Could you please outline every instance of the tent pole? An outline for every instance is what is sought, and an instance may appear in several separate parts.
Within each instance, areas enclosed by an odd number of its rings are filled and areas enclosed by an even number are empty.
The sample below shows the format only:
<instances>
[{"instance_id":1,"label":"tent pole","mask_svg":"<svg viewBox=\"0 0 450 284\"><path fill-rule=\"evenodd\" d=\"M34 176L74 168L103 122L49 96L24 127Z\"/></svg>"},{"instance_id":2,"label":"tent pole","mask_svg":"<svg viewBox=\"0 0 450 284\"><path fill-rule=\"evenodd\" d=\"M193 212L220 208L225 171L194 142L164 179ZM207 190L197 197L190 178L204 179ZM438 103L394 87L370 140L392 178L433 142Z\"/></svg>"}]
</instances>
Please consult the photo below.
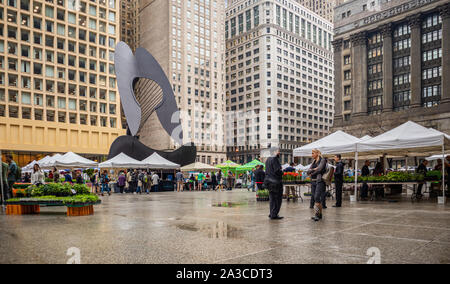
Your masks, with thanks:
<instances>
[{"instance_id":1,"label":"tent pole","mask_svg":"<svg viewBox=\"0 0 450 284\"><path fill-rule=\"evenodd\" d=\"M358 152L356 152L355 155L355 191L354 200L356 203L357 199L357 194L358 178Z\"/></svg>"},{"instance_id":2,"label":"tent pole","mask_svg":"<svg viewBox=\"0 0 450 284\"><path fill-rule=\"evenodd\" d=\"M2 152L0 148L0 178L1 196L1 200L3 210L5 206L4 193L4 188L3 173L3 169Z\"/></svg>"},{"instance_id":3,"label":"tent pole","mask_svg":"<svg viewBox=\"0 0 450 284\"><path fill-rule=\"evenodd\" d=\"M445 138L442 145L442 180L443 198L443 203L445 206L446 201L445 190ZM448 178L450 179L450 175Z\"/></svg>"}]
</instances>

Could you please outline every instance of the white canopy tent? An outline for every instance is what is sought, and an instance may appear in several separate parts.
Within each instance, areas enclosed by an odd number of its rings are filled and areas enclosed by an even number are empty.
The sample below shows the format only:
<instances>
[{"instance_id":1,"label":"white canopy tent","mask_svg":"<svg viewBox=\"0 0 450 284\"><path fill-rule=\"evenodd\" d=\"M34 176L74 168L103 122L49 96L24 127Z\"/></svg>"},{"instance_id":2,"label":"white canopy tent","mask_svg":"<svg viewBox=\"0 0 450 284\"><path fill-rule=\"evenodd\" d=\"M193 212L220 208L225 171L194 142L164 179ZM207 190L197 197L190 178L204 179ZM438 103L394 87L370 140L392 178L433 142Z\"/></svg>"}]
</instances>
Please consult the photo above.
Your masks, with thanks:
<instances>
[{"instance_id":1,"label":"white canopy tent","mask_svg":"<svg viewBox=\"0 0 450 284\"><path fill-rule=\"evenodd\" d=\"M398 157L419 156L435 154L440 152L444 154L446 149L450 149L450 136L446 134L433 129L426 128L416 123L409 121L389 131L371 139L347 145L341 145L339 151L342 153L355 153L356 167L358 169L358 161L359 155L368 156L384 155L394 157ZM355 201L357 192L357 182L358 178L355 174ZM444 198L445 203L445 181L443 180ZM443 169L443 178L444 180L445 170Z\"/></svg>"},{"instance_id":2,"label":"white canopy tent","mask_svg":"<svg viewBox=\"0 0 450 284\"><path fill-rule=\"evenodd\" d=\"M34 161L27 165L21 169L22 171L22 173L31 173L33 170L34 165L37 164L37 161L34 160Z\"/></svg>"},{"instance_id":3,"label":"white canopy tent","mask_svg":"<svg viewBox=\"0 0 450 284\"><path fill-rule=\"evenodd\" d=\"M179 169L181 165L172 162L162 157L157 153L155 151L155 153L144 160L143 159L142 163L146 164L146 168L158 170L171 169Z\"/></svg>"},{"instance_id":4,"label":"white canopy tent","mask_svg":"<svg viewBox=\"0 0 450 284\"><path fill-rule=\"evenodd\" d=\"M47 166L50 164L61 158L63 156L60 154L56 154L50 157L48 156L43 159L39 161L38 160L38 164L42 167L40 168L51 168L51 166Z\"/></svg>"},{"instance_id":5,"label":"white canopy tent","mask_svg":"<svg viewBox=\"0 0 450 284\"><path fill-rule=\"evenodd\" d=\"M450 153L443 155L442 154L438 155L434 155L427 158L425 159L428 161L433 161L445 159L448 156L450 156Z\"/></svg>"},{"instance_id":6,"label":"white canopy tent","mask_svg":"<svg viewBox=\"0 0 450 284\"><path fill-rule=\"evenodd\" d=\"M145 163L142 162L132 158L123 153L120 153L120 154L113 158L109 160L99 164L99 168L104 169L134 169L147 168Z\"/></svg>"},{"instance_id":7,"label":"white canopy tent","mask_svg":"<svg viewBox=\"0 0 450 284\"><path fill-rule=\"evenodd\" d=\"M290 164L284 164L283 166L282 164L282 169L283 171L290 167Z\"/></svg>"},{"instance_id":8,"label":"white canopy tent","mask_svg":"<svg viewBox=\"0 0 450 284\"><path fill-rule=\"evenodd\" d=\"M98 163L85 158L79 155L72 152L69 152L60 157L55 158L56 154L53 158L54 158L52 161L45 163L44 167L51 168L55 167L58 168L94 168L98 166Z\"/></svg>"},{"instance_id":9,"label":"white canopy tent","mask_svg":"<svg viewBox=\"0 0 450 284\"><path fill-rule=\"evenodd\" d=\"M202 163L198 162L182 167L181 170L183 172L187 172L204 171L217 171L221 169Z\"/></svg>"},{"instance_id":10,"label":"white canopy tent","mask_svg":"<svg viewBox=\"0 0 450 284\"><path fill-rule=\"evenodd\" d=\"M309 144L302 147L298 148L293 151L294 157L310 157L312 153L312 150L317 149L321 151L325 155L337 153L345 153L346 149L345 147L343 148L342 146L354 145L356 143L361 141L360 139L354 136L348 134L342 131L338 131L334 133L321 139Z\"/></svg>"}]
</instances>

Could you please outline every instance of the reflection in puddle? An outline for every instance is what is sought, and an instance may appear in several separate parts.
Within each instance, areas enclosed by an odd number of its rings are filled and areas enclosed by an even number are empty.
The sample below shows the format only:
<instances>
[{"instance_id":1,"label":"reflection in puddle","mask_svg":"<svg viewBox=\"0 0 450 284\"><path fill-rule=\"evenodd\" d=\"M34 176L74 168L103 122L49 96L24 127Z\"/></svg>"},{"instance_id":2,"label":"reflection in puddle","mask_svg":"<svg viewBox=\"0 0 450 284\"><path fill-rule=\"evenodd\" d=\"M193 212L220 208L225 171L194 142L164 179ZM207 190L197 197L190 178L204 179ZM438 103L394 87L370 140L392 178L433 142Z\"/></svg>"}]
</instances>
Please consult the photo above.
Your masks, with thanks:
<instances>
[{"instance_id":1,"label":"reflection in puddle","mask_svg":"<svg viewBox=\"0 0 450 284\"><path fill-rule=\"evenodd\" d=\"M214 224L202 224L204 225L196 224L183 224L177 225L177 228L188 231L196 232L198 231L206 234L209 238L216 239L223 239L221 240L232 238L238 238L240 231L238 228L231 226L224 222L220 221Z\"/></svg>"}]
</instances>

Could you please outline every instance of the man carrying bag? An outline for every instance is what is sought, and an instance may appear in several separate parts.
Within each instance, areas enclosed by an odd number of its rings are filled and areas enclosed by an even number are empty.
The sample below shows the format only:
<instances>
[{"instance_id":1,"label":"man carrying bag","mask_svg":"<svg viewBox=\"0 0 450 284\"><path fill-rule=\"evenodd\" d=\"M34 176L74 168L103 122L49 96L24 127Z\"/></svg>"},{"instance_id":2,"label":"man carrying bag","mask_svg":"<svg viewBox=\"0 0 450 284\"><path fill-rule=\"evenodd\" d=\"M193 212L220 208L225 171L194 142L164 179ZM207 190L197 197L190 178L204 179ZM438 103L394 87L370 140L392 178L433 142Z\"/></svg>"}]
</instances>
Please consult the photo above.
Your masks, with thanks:
<instances>
[{"instance_id":1,"label":"man carrying bag","mask_svg":"<svg viewBox=\"0 0 450 284\"><path fill-rule=\"evenodd\" d=\"M270 208L270 213L269 218L272 220L280 220L284 218L279 216L279 212L281 208L282 202L283 189L282 178L283 174L282 169L279 158L280 158L280 153L279 149L271 149L272 156L266 161L266 174L264 183L266 188L269 190Z\"/></svg>"}]
</instances>

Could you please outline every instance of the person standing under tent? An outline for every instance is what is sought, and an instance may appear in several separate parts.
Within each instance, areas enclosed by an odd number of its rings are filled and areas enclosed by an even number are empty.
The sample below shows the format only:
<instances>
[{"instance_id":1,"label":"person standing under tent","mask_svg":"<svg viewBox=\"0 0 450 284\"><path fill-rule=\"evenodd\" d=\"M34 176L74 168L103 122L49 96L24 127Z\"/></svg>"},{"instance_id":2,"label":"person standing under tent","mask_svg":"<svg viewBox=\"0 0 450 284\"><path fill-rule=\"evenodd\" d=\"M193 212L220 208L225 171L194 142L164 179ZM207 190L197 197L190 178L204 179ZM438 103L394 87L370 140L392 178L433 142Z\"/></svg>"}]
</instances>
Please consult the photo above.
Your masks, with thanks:
<instances>
[{"instance_id":1,"label":"person standing under tent","mask_svg":"<svg viewBox=\"0 0 450 284\"><path fill-rule=\"evenodd\" d=\"M184 181L184 177L181 171L179 170L176 174L177 190L177 192L181 192L183 191Z\"/></svg>"},{"instance_id":2,"label":"person standing under tent","mask_svg":"<svg viewBox=\"0 0 450 284\"><path fill-rule=\"evenodd\" d=\"M425 176L427 176L426 175L428 171L427 167L428 165L428 161L426 160L424 160L418 167L416 172ZM422 197L422 191L424 183L420 183L418 186L417 192L417 196Z\"/></svg>"},{"instance_id":3,"label":"person standing under tent","mask_svg":"<svg viewBox=\"0 0 450 284\"><path fill-rule=\"evenodd\" d=\"M124 194L124 190L126 183L126 177L124 173L124 172L121 171L118 178L118 186L121 194Z\"/></svg>"},{"instance_id":4,"label":"person standing under tent","mask_svg":"<svg viewBox=\"0 0 450 284\"><path fill-rule=\"evenodd\" d=\"M215 190L217 186L217 178L216 173L212 172L211 175L211 182L212 190Z\"/></svg>"},{"instance_id":5,"label":"person standing under tent","mask_svg":"<svg viewBox=\"0 0 450 284\"><path fill-rule=\"evenodd\" d=\"M315 160L311 166L310 170L308 170L308 174L311 178L311 190L314 197L315 205L314 210L315 208L315 216L311 218L316 222L322 220L323 216L323 212L322 207L323 201L326 197L326 185L322 178L326 171L327 165L327 160L324 158L319 150L316 149L312 151L312 158Z\"/></svg>"},{"instance_id":6,"label":"person standing under tent","mask_svg":"<svg viewBox=\"0 0 450 284\"><path fill-rule=\"evenodd\" d=\"M16 164L11 155L6 155L6 161L8 165L7 177L8 189L6 192L7 194L5 195L9 198L12 197L12 190L14 185L20 178L20 176L17 164Z\"/></svg>"},{"instance_id":7,"label":"person standing under tent","mask_svg":"<svg viewBox=\"0 0 450 284\"><path fill-rule=\"evenodd\" d=\"M100 180L101 186L101 193L102 197L104 195L104 191L107 191L109 196L110 195L111 195L109 187L109 180L108 175L106 169L101 176Z\"/></svg>"},{"instance_id":8,"label":"person standing under tent","mask_svg":"<svg viewBox=\"0 0 450 284\"><path fill-rule=\"evenodd\" d=\"M205 175L204 175L201 170L197 177L198 183L198 191L202 191L203 189L203 183L205 179Z\"/></svg>"},{"instance_id":9,"label":"person standing under tent","mask_svg":"<svg viewBox=\"0 0 450 284\"><path fill-rule=\"evenodd\" d=\"M282 167L279 160L280 156L280 149L274 149L272 155L266 162L266 172L264 184L266 185L269 191L270 207L270 211L269 218L272 220L280 220L284 218L279 215L282 203L283 189L282 178L283 176Z\"/></svg>"},{"instance_id":10,"label":"person standing under tent","mask_svg":"<svg viewBox=\"0 0 450 284\"><path fill-rule=\"evenodd\" d=\"M231 191L233 189L234 183L234 177L232 172L230 171L229 170L227 179L228 181L228 188L227 190Z\"/></svg>"},{"instance_id":11,"label":"person standing under tent","mask_svg":"<svg viewBox=\"0 0 450 284\"><path fill-rule=\"evenodd\" d=\"M95 171L90 178L91 186L91 191L92 193L96 193L96 177L97 175Z\"/></svg>"},{"instance_id":12,"label":"person standing under tent","mask_svg":"<svg viewBox=\"0 0 450 284\"><path fill-rule=\"evenodd\" d=\"M80 184L84 184L84 180L80 171L77 171L76 174L76 183L82 185Z\"/></svg>"},{"instance_id":13,"label":"person standing under tent","mask_svg":"<svg viewBox=\"0 0 450 284\"><path fill-rule=\"evenodd\" d=\"M8 168L8 164L4 162L0 161L1 162L2 170L2 175L3 189L3 193L2 191L1 195L6 200L7 197L5 195L7 194L8 190L7 176ZM2 201L4 201L3 199Z\"/></svg>"},{"instance_id":14,"label":"person standing under tent","mask_svg":"<svg viewBox=\"0 0 450 284\"><path fill-rule=\"evenodd\" d=\"M59 183L60 181L60 176L59 172L56 168L56 166L53 170L53 179L54 183Z\"/></svg>"},{"instance_id":15,"label":"person standing under tent","mask_svg":"<svg viewBox=\"0 0 450 284\"><path fill-rule=\"evenodd\" d=\"M157 173L155 172L152 176L152 187L154 191L154 192L158 192L159 190L159 183L160 179Z\"/></svg>"},{"instance_id":16,"label":"person standing under tent","mask_svg":"<svg viewBox=\"0 0 450 284\"><path fill-rule=\"evenodd\" d=\"M65 176L65 181L63 182L72 183L72 177L69 172L65 172L64 178Z\"/></svg>"},{"instance_id":17,"label":"person standing under tent","mask_svg":"<svg viewBox=\"0 0 450 284\"><path fill-rule=\"evenodd\" d=\"M218 184L215 189L216 190L218 189L220 192L222 189L222 179L223 179L222 175L222 171L220 170L219 170L216 175L217 183Z\"/></svg>"},{"instance_id":18,"label":"person standing under tent","mask_svg":"<svg viewBox=\"0 0 450 284\"><path fill-rule=\"evenodd\" d=\"M339 154L334 157L336 164L336 170L334 174L335 183L336 191L336 204L332 207L338 208L342 207L342 192L344 180L344 164L341 159L343 157Z\"/></svg>"},{"instance_id":19,"label":"person standing under tent","mask_svg":"<svg viewBox=\"0 0 450 284\"><path fill-rule=\"evenodd\" d=\"M367 160L361 171L361 175L362 177L366 177L370 175L370 171L369 167L370 165L370 161ZM363 200L367 199L368 195L368 192L369 188L367 183L365 182L363 182L363 184L361 192L361 199Z\"/></svg>"},{"instance_id":20,"label":"person standing under tent","mask_svg":"<svg viewBox=\"0 0 450 284\"><path fill-rule=\"evenodd\" d=\"M143 172L139 171L138 172L138 181L136 193L142 194L143 190L144 180L144 176L145 176Z\"/></svg>"},{"instance_id":21,"label":"person standing under tent","mask_svg":"<svg viewBox=\"0 0 450 284\"><path fill-rule=\"evenodd\" d=\"M43 172L38 164L35 164L33 167L33 172L31 176L31 184L39 186L39 185L43 185L45 182L44 176L45 178L44 172Z\"/></svg>"}]
</instances>

